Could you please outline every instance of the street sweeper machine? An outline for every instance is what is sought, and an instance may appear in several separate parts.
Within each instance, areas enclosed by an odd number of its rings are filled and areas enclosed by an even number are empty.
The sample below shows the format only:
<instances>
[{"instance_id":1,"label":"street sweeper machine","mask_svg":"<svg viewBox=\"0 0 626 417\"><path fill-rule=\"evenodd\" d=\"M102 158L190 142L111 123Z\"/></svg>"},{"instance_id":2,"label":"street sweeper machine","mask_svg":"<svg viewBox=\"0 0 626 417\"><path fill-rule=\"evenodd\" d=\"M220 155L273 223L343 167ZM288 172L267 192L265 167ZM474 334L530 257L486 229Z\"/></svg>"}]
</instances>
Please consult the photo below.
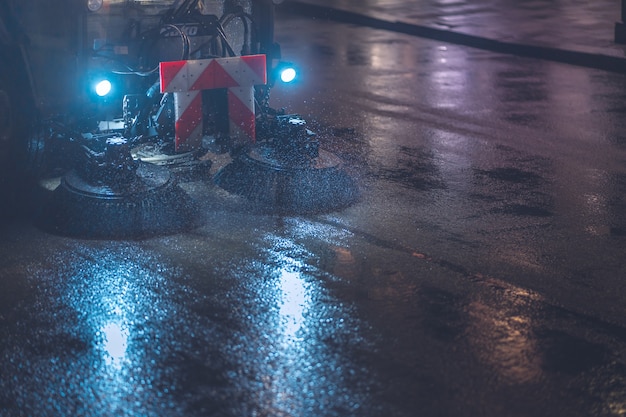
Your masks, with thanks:
<instances>
[{"instance_id":1,"label":"street sweeper machine","mask_svg":"<svg viewBox=\"0 0 626 417\"><path fill-rule=\"evenodd\" d=\"M61 234L89 237L119 237L159 234L188 227L195 222L196 203L178 186L181 177L207 181L253 202L258 207L283 211L315 211L335 209L355 201L356 188L336 156L320 148L318 140L301 116L270 108L270 89L278 82L291 82L297 74L294 68L281 60L280 47L274 40L275 6L282 0L3 0L0 4L0 155L4 185L28 186L14 178L58 178L45 197L37 200L36 221L44 229ZM229 155L232 161L214 174L211 155Z\"/></svg>"}]
</instances>

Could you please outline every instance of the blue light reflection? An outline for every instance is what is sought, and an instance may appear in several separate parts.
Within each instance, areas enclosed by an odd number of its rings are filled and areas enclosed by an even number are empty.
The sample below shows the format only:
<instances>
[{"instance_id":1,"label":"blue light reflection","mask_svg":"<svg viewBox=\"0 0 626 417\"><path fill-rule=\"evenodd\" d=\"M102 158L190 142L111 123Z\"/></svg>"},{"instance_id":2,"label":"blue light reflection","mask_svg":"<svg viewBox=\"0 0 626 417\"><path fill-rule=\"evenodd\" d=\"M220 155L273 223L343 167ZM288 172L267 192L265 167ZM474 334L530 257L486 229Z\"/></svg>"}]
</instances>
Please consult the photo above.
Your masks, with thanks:
<instances>
[{"instance_id":1,"label":"blue light reflection","mask_svg":"<svg viewBox=\"0 0 626 417\"><path fill-rule=\"evenodd\" d=\"M160 264L151 254L132 245L112 244L103 249L84 248L53 260L59 269L46 288L46 303L53 303L49 309L57 312L58 320L51 321L46 343L54 339L55 359L53 364L38 365L38 389L20 394L17 403L33 404L33 398L40 396L47 398L39 408L54 409L53 413L33 413L28 415L112 415L132 417L184 416L184 405L174 400L173 395L178 388L176 380L166 373L173 350L178 350L189 332L184 329L184 324L190 321L187 310L175 301L187 293L187 287L173 285L172 278L179 273L176 269ZM80 399L80 404L75 405L71 399ZM69 408L72 413L60 412Z\"/></svg>"},{"instance_id":2,"label":"blue light reflection","mask_svg":"<svg viewBox=\"0 0 626 417\"><path fill-rule=\"evenodd\" d=\"M262 388L251 392L253 402L259 406L258 415L323 415L331 409L338 410L338 415L357 415L369 403L368 387L372 385L372 378L360 367L352 362L345 353L357 347L362 348L369 343L363 336L363 324L352 315L351 307L332 296L323 284L336 278L314 266L315 255L292 238L271 233L264 236L266 249L262 254L263 262L254 263L257 270L246 270L247 274L259 277L246 288L253 308L247 312L250 320L246 329L247 338L234 346L229 346L230 353L237 349L238 362L244 367L241 374L232 376L233 385L247 385L245 375L251 375L262 384ZM296 222L293 229L313 227L305 222Z\"/></svg>"},{"instance_id":3,"label":"blue light reflection","mask_svg":"<svg viewBox=\"0 0 626 417\"><path fill-rule=\"evenodd\" d=\"M101 331L104 337L104 342L105 360L107 364L120 368L125 358L128 345L128 339L129 333L128 329L123 328L119 323L113 322L106 324Z\"/></svg>"},{"instance_id":4,"label":"blue light reflection","mask_svg":"<svg viewBox=\"0 0 626 417\"><path fill-rule=\"evenodd\" d=\"M297 339L298 332L305 323L305 318L304 314L308 310L310 302L310 297L307 293L306 287L300 273L283 270L280 277L279 286L282 296L282 303L279 310L281 320L283 335L287 340L292 340Z\"/></svg>"}]
</instances>

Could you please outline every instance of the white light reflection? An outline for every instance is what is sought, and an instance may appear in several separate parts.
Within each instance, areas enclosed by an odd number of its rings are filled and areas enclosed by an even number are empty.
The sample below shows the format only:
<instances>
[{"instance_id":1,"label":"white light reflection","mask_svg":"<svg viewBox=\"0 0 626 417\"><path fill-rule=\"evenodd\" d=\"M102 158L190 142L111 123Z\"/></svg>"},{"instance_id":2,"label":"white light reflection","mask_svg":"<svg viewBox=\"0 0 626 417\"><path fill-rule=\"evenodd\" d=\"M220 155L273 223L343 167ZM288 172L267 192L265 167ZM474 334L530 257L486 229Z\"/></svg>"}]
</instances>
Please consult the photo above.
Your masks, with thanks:
<instances>
[{"instance_id":1,"label":"white light reflection","mask_svg":"<svg viewBox=\"0 0 626 417\"><path fill-rule=\"evenodd\" d=\"M311 301L304 282L300 274L301 273L282 270L279 284L282 295L282 302L279 312L281 323L283 326L283 334L287 342L291 342L299 339L297 334L302 327L305 321L305 314L309 306Z\"/></svg>"},{"instance_id":2,"label":"white light reflection","mask_svg":"<svg viewBox=\"0 0 626 417\"><path fill-rule=\"evenodd\" d=\"M100 322L98 328L99 344L103 362L111 372L118 374L128 362L127 354L131 329L129 325L129 315L134 307L129 302L129 293L133 289L124 275L112 274L113 275L103 274L105 279L100 283L105 285L100 290L107 288L107 290L96 292L98 303L103 310L95 309L92 313L95 320Z\"/></svg>"},{"instance_id":3,"label":"white light reflection","mask_svg":"<svg viewBox=\"0 0 626 417\"><path fill-rule=\"evenodd\" d=\"M305 246L296 242L291 238L268 233L265 237L267 243L272 249L262 255L265 262L259 274L271 274L260 286L255 283L251 291L256 292L255 298L266 305L255 306L255 311L260 312L251 323L257 328L250 330L260 336L249 346L250 354L242 357L250 367L249 373L257 376L263 383L263 388L253 392L259 397L253 400L259 405L258 415L285 416L314 415L326 414L331 406L355 416L370 396L354 385L369 380L351 361L337 346L329 346L326 341L341 338L348 345L364 343L357 322L343 303L330 295L321 278L328 279L329 275L313 264L328 266ZM288 230L303 240L308 240L308 236L317 237L315 225L309 222L294 220ZM332 231L321 225L321 238L331 240ZM352 254L342 252L350 261ZM273 267L267 270L268 263Z\"/></svg>"},{"instance_id":4,"label":"white light reflection","mask_svg":"<svg viewBox=\"0 0 626 417\"><path fill-rule=\"evenodd\" d=\"M432 107L443 109L455 109L467 104L460 98L466 96L465 92L472 84L467 69L456 64L454 67L452 64L438 67L433 71L428 73L429 88L428 93L424 97ZM448 58L436 58L440 64L448 64Z\"/></svg>"},{"instance_id":5,"label":"white light reflection","mask_svg":"<svg viewBox=\"0 0 626 417\"><path fill-rule=\"evenodd\" d=\"M128 330L124 328L114 321L106 324L101 330L104 338L105 362L109 365L119 368L125 359L128 342L128 338L129 334Z\"/></svg>"},{"instance_id":6,"label":"white light reflection","mask_svg":"<svg viewBox=\"0 0 626 417\"><path fill-rule=\"evenodd\" d=\"M609 177L607 172L600 170L591 169L593 170L580 170L573 175L578 175L582 174L585 176L579 180L577 191L586 186L587 192L582 192L579 196L575 194L579 200L582 198L582 205L584 209L584 217L585 231L591 235L598 236L610 234L610 225L606 220L610 218L608 209L609 205L609 199L607 194L605 194L608 187Z\"/></svg>"},{"instance_id":7,"label":"white light reflection","mask_svg":"<svg viewBox=\"0 0 626 417\"><path fill-rule=\"evenodd\" d=\"M369 54L372 68L378 70L382 70L397 71L409 68L413 68L415 53L413 46L409 43L405 44L397 44L391 49L388 44L374 40L372 43L364 43L363 47L368 49L365 53ZM349 43L353 41L349 39L345 40Z\"/></svg>"}]
</instances>

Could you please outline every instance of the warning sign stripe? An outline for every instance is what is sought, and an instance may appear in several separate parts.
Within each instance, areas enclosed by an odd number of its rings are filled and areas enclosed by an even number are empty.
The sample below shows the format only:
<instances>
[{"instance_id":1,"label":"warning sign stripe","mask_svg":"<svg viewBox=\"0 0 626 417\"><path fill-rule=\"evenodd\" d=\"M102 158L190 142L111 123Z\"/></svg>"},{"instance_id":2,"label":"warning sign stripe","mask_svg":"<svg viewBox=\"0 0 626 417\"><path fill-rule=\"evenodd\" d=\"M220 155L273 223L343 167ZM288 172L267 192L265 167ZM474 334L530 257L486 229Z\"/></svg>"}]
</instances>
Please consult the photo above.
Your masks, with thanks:
<instances>
[{"instance_id":1,"label":"warning sign stripe","mask_svg":"<svg viewBox=\"0 0 626 417\"><path fill-rule=\"evenodd\" d=\"M245 139L251 141L255 141L255 130L254 85L267 84L266 55L251 55L238 57L166 62L160 64L161 93L170 92L175 94L176 112L176 150L192 149L200 145L201 133L199 139L197 125L201 125L202 120L201 99L189 100L189 93L204 90L219 88L228 88L230 126L236 126L238 129L231 129L230 135L244 135Z\"/></svg>"}]
</instances>

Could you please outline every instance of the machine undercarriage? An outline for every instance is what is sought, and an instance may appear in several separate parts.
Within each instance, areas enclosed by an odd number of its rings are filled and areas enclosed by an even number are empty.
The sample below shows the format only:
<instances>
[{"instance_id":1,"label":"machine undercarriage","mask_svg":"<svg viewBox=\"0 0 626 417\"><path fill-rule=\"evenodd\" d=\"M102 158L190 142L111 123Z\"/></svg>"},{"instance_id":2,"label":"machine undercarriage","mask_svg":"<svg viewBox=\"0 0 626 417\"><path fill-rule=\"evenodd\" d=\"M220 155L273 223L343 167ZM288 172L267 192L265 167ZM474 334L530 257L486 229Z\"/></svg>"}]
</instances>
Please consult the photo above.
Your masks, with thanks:
<instances>
[{"instance_id":1,"label":"machine undercarriage","mask_svg":"<svg viewBox=\"0 0 626 417\"><path fill-rule=\"evenodd\" d=\"M273 41L274 2L270 0L66 0L67 11L32 0L15 2L1 13L16 15L19 27L0 26L8 33L2 53L21 60L28 79L20 91L8 88L7 76L0 77L0 106L19 114L20 126L11 126L11 136L26 135L16 147L22 154L24 171L41 178L62 177L58 183L47 181L50 196L41 202L37 223L50 232L85 237L122 237L150 235L180 230L194 225L195 204L177 185L177 178L212 181L229 192L241 195L263 208L285 212L327 211L345 206L356 200L356 184L342 171L340 159L319 147L319 141L301 116L270 108L270 90L282 75L295 76L292 68L280 62L280 47ZM211 155L228 154L233 161L212 177ZM58 18L38 27L47 11ZM6 75L17 69L4 69Z\"/></svg>"}]
</instances>

